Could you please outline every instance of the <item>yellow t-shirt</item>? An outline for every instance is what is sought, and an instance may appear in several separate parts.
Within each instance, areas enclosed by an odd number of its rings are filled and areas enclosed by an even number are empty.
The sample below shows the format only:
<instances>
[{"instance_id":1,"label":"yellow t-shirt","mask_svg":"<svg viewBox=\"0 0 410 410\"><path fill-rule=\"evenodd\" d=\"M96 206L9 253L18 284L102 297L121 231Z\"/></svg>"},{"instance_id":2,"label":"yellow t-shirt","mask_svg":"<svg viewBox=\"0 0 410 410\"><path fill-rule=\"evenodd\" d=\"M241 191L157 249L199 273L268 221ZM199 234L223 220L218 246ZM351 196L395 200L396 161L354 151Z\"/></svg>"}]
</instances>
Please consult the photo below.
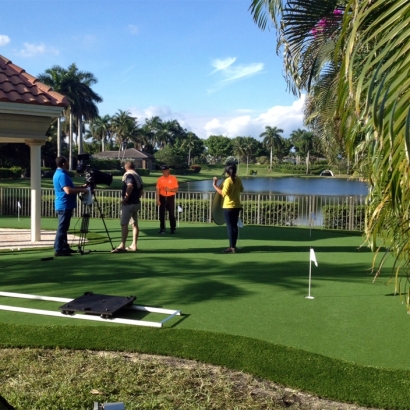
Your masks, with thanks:
<instances>
[{"instance_id":1,"label":"yellow t-shirt","mask_svg":"<svg viewBox=\"0 0 410 410\"><path fill-rule=\"evenodd\" d=\"M222 190L222 195L224 199L222 208L241 208L240 198L240 194L244 189L240 178L236 176L235 182L232 181L231 177L229 177L224 180Z\"/></svg>"}]
</instances>

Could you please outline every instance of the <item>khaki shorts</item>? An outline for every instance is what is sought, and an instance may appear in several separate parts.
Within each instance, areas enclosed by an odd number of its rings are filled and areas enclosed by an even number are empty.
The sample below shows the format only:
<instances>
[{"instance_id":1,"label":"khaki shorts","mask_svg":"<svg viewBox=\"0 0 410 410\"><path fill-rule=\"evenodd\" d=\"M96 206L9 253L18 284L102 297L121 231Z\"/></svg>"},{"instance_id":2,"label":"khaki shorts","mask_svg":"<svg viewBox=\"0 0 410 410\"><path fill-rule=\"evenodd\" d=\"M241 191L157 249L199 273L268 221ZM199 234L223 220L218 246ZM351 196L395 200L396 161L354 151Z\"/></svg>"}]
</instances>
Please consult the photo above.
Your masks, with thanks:
<instances>
[{"instance_id":1,"label":"khaki shorts","mask_svg":"<svg viewBox=\"0 0 410 410\"><path fill-rule=\"evenodd\" d=\"M127 225L128 223L138 225L138 212L141 208L141 204L140 203L138 204L128 204L122 205L121 210L121 215L120 224L123 225Z\"/></svg>"}]
</instances>

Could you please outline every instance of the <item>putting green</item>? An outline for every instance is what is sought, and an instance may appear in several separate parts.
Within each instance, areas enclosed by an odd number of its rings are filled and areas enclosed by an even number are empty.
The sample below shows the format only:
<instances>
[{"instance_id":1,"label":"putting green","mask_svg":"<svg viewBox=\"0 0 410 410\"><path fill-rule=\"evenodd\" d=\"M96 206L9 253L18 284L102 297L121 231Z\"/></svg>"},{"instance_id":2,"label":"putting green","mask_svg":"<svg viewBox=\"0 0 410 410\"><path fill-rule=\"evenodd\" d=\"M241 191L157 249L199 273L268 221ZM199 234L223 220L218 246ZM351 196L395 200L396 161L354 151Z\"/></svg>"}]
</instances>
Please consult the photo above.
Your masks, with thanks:
<instances>
[{"instance_id":1,"label":"putting green","mask_svg":"<svg viewBox=\"0 0 410 410\"><path fill-rule=\"evenodd\" d=\"M185 316L173 319L165 327L217 332L254 338L364 365L397 369L410 369L410 361L407 354L407 338L410 317L398 296L393 297L393 284L385 286L392 267L387 263L380 278L373 283L369 270L373 256L366 247L359 248L363 240L360 236L343 232L271 227L246 226L240 230L238 254L223 255L220 251L227 246L226 228L209 224L180 224L175 235L159 235L157 222L140 222L139 252L134 253L112 254L101 219L93 219L90 223L90 243L85 246L92 253L44 261L40 259L52 255L52 250L39 249L16 252L1 252L2 273L0 281L1 291L74 298L87 291L123 296L136 295L138 304L182 310ZM95 323L10 312L0 311L0 322L26 325L91 326L108 326ZM58 303L1 298L0 303L43 309L58 309ZM314 249L319 267L312 265L311 300L304 298L308 295L309 257L310 246ZM118 221L108 220L107 225L115 246L119 244L120 230ZM16 226L16 222L3 217L0 221L1 227ZM56 220L47 218L42 222L45 229L54 228ZM28 228L29 220L21 220L19 226ZM72 228L78 228L81 224L73 219Z\"/></svg>"}]
</instances>

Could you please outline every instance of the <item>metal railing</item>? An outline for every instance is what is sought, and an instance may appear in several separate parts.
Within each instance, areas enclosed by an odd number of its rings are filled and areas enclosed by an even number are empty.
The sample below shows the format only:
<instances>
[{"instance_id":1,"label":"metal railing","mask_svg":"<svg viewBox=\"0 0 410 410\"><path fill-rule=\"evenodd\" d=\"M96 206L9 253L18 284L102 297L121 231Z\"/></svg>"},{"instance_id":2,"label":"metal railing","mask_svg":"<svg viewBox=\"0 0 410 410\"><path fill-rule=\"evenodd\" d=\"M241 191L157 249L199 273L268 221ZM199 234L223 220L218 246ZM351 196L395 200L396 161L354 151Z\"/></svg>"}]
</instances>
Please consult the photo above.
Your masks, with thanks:
<instances>
[{"instance_id":1,"label":"metal railing","mask_svg":"<svg viewBox=\"0 0 410 410\"><path fill-rule=\"evenodd\" d=\"M241 215L244 224L249 224L279 226L302 226L314 228L340 229L347 230L364 230L364 216L365 196L286 195L276 194L245 194L240 197L243 207ZM177 194L175 203L179 221L186 222L212 222L211 211L215 192L181 192ZM5 187L0 189L0 215L4 216L19 215L23 217L30 216L31 208L31 188L13 188ZM121 190L97 190L95 194L96 202L87 208L87 212L93 217L103 216L108 219L118 219L120 215ZM158 220L158 208L155 201L155 191L146 191L142 200L140 215L140 220ZM44 187L41 191L42 195L41 217L55 217L54 204L54 189ZM84 206L78 197L77 208L74 213L74 217L80 217L84 212Z\"/></svg>"}]
</instances>

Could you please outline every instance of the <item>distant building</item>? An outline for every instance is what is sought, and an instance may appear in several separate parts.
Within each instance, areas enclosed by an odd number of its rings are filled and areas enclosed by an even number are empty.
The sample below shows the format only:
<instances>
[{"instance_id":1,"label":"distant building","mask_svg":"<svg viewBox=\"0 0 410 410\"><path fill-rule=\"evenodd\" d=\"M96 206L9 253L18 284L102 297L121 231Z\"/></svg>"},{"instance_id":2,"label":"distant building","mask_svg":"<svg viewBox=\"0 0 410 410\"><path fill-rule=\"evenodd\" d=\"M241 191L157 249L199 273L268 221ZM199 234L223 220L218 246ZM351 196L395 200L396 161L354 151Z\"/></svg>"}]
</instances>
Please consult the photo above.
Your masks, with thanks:
<instances>
[{"instance_id":1,"label":"distant building","mask_svg":"<svg viewBox=\"0 0 410 410\"><path fill-rule=\"evenodd\" d=\"M130 148L120 151L107 151L96 153L92 155L94 158L107 159L118 159L123 163L126 161L133 161L136 168L146 169L151 170L155 170L154 160L154 156L148 153L145 153L134 148Z\"/></svg>"}]
</instances>

